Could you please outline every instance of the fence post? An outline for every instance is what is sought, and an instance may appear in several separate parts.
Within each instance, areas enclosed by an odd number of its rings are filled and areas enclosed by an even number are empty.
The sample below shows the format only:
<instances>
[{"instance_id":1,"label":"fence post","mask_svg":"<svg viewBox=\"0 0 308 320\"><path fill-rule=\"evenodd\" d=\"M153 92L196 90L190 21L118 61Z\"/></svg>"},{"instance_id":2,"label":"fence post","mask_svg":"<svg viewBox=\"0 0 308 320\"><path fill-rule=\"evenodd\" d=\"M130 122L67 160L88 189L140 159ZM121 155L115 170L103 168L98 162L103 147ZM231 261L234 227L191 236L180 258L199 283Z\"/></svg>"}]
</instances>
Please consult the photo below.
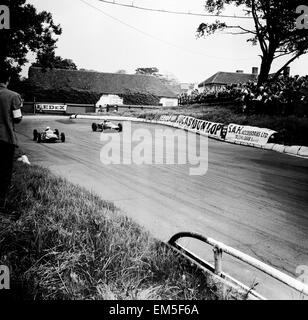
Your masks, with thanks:
<instances>
[{"instance_id":1,"label":"fence post","mask_svg":"<svg viewBox=\"0 0 308 320\"><path fill-rule=\"evenodd\" d=\"M219 277L222 273L222 250L217 244L213 249L214 254L215 266L215 274L219 275Z\"/></svg>"}]
</instances>

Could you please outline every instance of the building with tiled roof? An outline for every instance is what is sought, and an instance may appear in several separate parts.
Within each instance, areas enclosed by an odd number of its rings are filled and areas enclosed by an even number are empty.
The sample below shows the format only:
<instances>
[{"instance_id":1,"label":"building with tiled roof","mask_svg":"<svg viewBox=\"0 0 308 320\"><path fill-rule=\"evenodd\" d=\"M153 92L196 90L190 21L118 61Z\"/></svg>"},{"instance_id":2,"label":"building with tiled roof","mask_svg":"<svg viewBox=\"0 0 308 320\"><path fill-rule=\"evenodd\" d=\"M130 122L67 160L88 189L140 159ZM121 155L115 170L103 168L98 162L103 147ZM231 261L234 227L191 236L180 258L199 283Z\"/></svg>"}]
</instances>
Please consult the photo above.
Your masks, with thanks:
<instances>
[{"instance_id":1,"label":"building with tiled roof","mask_svg":"<svg viewBox=\"0 0 308 320\"><path fill-rule=\"evenodd\" d=\"M241 83L246 83L249 81L256 81L258 76L258 68L253 68L251 73L243 73L243 71L239 70L236 72L218 72L198 85L198 89L199 91L203 91L206 89L214 88L217 89L229 85Z\"/></svg>"}]
</instances>

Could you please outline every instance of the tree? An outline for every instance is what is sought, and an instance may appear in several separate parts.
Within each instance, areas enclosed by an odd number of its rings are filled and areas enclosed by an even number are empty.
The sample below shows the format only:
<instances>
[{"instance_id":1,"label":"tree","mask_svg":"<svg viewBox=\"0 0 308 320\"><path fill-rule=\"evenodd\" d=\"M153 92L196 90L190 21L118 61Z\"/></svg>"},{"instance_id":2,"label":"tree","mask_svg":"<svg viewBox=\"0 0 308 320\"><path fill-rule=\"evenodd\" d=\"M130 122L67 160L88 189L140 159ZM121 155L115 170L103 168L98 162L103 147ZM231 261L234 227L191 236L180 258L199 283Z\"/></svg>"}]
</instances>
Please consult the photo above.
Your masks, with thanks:
<instances>
[{"instance_id":1,"label":"tree","mask_svg":"<svg viewBox=\"0 0 308 320\"><path fill-rule=\"evenodd\" d=\"M181 86L179 80L171 73L166 73L166 74L158 76L163 83L171 89L175 94L179 94L181 90Z\"/></svg>"},{"instance_id":2,"label":"tree","mask_svg":"<svg viewBox=\"0 0 308 320\"><path fill-rule=\"evenodd\" d=\"M127 74L127 71L123 69L121 69L117 71L116 74Z\"/></svg>"},{"instance_id":3,"label":"tree","mask_svg":"<svg viewBox=\"0 0 308 320\"><path fill-rule=\"evenodd\" d=\"M41 67L44 71L48 68L52 69L53 68L60 69L77 70L77 66L76 65L73 61L72 59L64 59L59 56L55 56L54 50L51 49L44 52L38 54L36 62L31 65L34 67Z\"/></svg>"},{"instance_id":4,"label":"tree","mask_svg":"<svg viewBox=\"0 0 308 320\"><path fill-rule=\"evenodd\" d=\"M138 68L134 71L136 71L136 74L146 75L150 75L157 76L157 75L159 71L159 69L155 67L148 67L144 68Z\"/></svg>"},{"instance_id":5,"label":"tree","mask_svg":"<svg viewBox=\"0 0 308 320\"><path fill-rule=\"evenodd\" d=\"M297 28L296 22L299 16L295 9L304 2L301 0L206 0L205 8L208 12L219 14L224 10L226 6L234 5L238 7L242 7L246 14L252 16L254 28L248 29L240 25L231 25L218 20L214 23L201 23L196 31L199 37L212 34L218 31L222 31L226 29L235 30L230 34L246 34L250 36L247 41L255 45L259 44L262 53L261 58L261 65L258 85L260 85L268 80L269 75L273 61L281 57L288 57L287 61L276 73L275 78L291 63L296 59L308 51L308 34L307 29L301 29Z\"/></svg>"},{"instance_id":6,"label":"tree","mask_svg":"<svg viewBox=\"0 0 308 320\"><path fill-rule=\"evenodd\" d=\"M99 72L99 71L92 69L80 68L79 71L93 72Z\"/></svg>"},{"instance_id":7,"label":"tree","mask_svg":"<svg viewBox=\"0 0 308 320\"><path fill-rule=\"evenodd\" d=\"M38 54L42 54L47 51L53 52L56 47L57 40L55 36L59 36L62 32L61 28L53 22L52 15L46 11L38 12L34 6L30 4L25 4L26 0L2 0L0 4L9 6L10 14L10 29L6 30L7 29L0 30L0 68L10 68L16 76L21 71L21 67L28 62L27 55L30 51Z\"/></svg>"},{"instance_id":8,"label":"tree","mask_svg":"<svg viewBox=\"0 0 308 320\"><path fill-rule=\"evenodd\" d=\"M163 84L169 87L175 94L179 94L180 92L180 84L179 82L174 75L170 73L165 74L161 74L159 73L159 69L155 67L149 67L145 68L140 68L136 69L136 74L149 75L159 78Z\"/></svg>"}]
</instances>

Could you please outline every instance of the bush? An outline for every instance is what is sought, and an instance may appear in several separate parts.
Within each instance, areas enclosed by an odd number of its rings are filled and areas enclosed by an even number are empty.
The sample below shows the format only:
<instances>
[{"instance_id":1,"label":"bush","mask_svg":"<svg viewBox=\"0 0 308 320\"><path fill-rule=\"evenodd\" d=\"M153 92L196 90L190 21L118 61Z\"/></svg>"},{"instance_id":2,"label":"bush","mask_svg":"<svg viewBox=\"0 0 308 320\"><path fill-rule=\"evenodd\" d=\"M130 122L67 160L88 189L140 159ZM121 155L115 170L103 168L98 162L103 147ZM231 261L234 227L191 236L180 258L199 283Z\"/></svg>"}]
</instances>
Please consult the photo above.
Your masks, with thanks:
<instances>
[{"instance_id":1,"label":"bush","mask_svg":"<svg viewBox=\"0 0 308 320\"><path fill-rule=\"evenodd\" d=\"M258 86L256 82L251 82L234 84L218 88L208 87L204 92L200 93L196 90L189 95L185 94L181 94L179 98L180 105L186 105L212 103L222 104L228 102L239 105L239 111L246 114L274 115L285 116L295 115L300 116L308 116L308 76L302 77L297 76L293 77L287 77L281 76L276 79L270 79L262 86Z\"/></svg>"},{"instance_id":2,"label":"bush","mask_svg":"<svg viewBox=\"0 0 308 320\"><path fill-rule=\"evenodd\" d=\"M160 99L160 98L152 94L146 94L138 92L132 93L134 92L129 92L127 93L119 95L123 98L123 103L126 105L151 105L155 106L159 105Z\"/></svg>"}]
</instances>

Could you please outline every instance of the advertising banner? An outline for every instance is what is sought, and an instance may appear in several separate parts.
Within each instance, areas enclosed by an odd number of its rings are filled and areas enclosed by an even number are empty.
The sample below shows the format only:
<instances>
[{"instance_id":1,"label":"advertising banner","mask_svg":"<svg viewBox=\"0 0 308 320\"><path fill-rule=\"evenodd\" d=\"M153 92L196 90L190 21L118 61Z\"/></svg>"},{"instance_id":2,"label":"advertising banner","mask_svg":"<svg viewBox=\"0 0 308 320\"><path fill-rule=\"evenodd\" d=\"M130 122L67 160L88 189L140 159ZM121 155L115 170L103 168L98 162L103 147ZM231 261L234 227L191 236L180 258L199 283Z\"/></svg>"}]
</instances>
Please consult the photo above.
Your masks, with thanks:
<instances>
[{"instance_id":1,"label":"advertising banner","mask_svg":"<svg viewBox=\"0 0 308 320\"><path fill-rule=\"evenodd\" d=\"M62 112L66 112L67 106L68 105L62 104L35 104L35 108L37 112L50 111Z\"/></svg>"},{"instance_id":2,"label":"advertising banner","mask_svg":"<svg viewBox=\"0 0 308 320\"><path fill-rule=\"evenodd\" d=\"M180 127L188 129L195 130L196 132L203 133L212 137L221 138L222 132L224 126L222 123L218 123L202 120L187 116L178 116L177 121L176 121Z\"/></svg>"},{"instance_id":3,"label":"advertising banner","mask_svg":"<svg viewBox=\"0 0 308 320\"><path fill-rule=\"evenodd\" d=\"M172 122L176 122L178 117L177 115L161 115L159 121Z\"/></svg>"},{"instance_id":4,"label":"advertising banner","mask_svg":"<svg viewBox=\"0 0 308 320\"><path fill-rule=\"evenodd\" d=\"M255 145L255 144L260 145L264 145L268 143L268 140L276 131L265 128L261 128L248 126L243 126L235 124L229 124L228 127L226 136L226 140L231 142L235 142L248 144Z\"/></svg>"},{"instance_id":5,"label":"advertising banner","mask_svg":"<svg viewBox=\"0 0 308 320\"><path fill-rule=\"evenodd\" d=\"M160 121L176 123L179 128L193 130L198 133L205 134L211 137L226 140L230 142L244 143L250 145L263 145L267 144L269 139L276 131L265 128L261 128L249 126L244 126L233 124L225 125L221 123L217 123L204 120L197 119L193 117L181 115L177 116L171 115L160 115Z\"/></svg>"}]
</instances>

